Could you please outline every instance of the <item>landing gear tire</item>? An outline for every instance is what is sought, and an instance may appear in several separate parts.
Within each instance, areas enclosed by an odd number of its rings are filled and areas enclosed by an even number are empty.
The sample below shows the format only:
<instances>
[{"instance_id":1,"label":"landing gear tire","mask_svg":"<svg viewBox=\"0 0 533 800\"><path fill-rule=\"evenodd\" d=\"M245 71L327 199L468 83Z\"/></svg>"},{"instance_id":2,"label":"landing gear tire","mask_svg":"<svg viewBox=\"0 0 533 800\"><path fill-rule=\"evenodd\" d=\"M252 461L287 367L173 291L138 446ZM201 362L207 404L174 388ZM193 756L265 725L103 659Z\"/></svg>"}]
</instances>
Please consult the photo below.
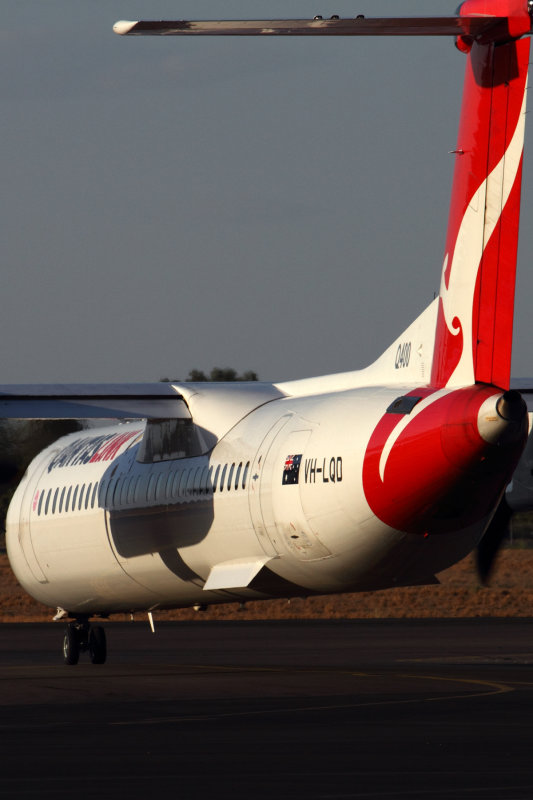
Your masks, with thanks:
<instances>
[{"instance_id":1,"label":"landing gear tire","mask_svg":"<svg viewBox=\"0 0 533 800\"><path fill-rule=\"evenodd\" d=\"M63 651L64 663L67 665L76 665L79 660L80 653L88 651L92 664L101 664L105 663L107 654L106 637L105 632L103 627L99 626L92 627L87 616L80 616L66 626L63 644Z\"/></svg>"},{"instance_id":2,"label":"landing gear tire","mask_svg":"<svg viewBox=\"0 0 533 800\"><path fill-rule=\"evenodd\" d=\"M75 665L79 662L80 644L78 634L74 624L69 624L66 628L63 643L63 649L64 663L67 665Z\"/></svg>"},{"instance_id":3,"label":"landing gear tire","mask_svg":"<svg viewBox=\"0 0 533 800\"><path fill-rule=\"evenodd\" d=\"M105 663L107 654L106 635L103 627L99 626L91 628L89 635L89 647L90 659L93 664L101 664Z\"/></svg>"}]
</instances>

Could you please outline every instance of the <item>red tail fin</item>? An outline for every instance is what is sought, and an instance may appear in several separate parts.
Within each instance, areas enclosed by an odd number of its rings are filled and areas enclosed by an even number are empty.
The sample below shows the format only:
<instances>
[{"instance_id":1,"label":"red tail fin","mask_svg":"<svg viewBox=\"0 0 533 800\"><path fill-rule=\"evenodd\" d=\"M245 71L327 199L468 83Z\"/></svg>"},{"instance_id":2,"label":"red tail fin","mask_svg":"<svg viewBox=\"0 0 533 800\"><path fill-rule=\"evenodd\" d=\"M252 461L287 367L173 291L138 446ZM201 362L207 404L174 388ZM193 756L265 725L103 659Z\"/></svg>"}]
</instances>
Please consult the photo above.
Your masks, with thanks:
<instances>
[{"instance_id":1,"label":"red tail fin","mask_svg":"<svg viewBox=\"0 0 533 800\"><path fill-rule=\"evenodd\" d=\"M458 40L459 48L468 52L463 100L444 264L441 285L432 382L434 386L467 385L476 381L509 388L522 162L527 74L530 44L528 39L497 42L469 41L468 36ZM531 24L525 0L470 0L461 7L461 15L485 13L509 17L509 29L516 35L528 31Z\"/></svg>"},{"instance_id":2,"label":"red tail fin","mask_svg":"<svg viewBox=\"0 0 533 800\"><path fill-rule=\"evenodd\" d=\"M445 258L441 283L438 319L434 347L431 382L434 387L469 385L477 381L508 388L509 382L522 155L529 40L520 38L530 33L533 0L466 0L455 17L375 18L338 19L337 14L327 20L319 16L311 20L119 21L113 28L121 35L192 35L329 36L456 35L458 48L468 54L463 105Z\"/></svg>"}]
</instances>

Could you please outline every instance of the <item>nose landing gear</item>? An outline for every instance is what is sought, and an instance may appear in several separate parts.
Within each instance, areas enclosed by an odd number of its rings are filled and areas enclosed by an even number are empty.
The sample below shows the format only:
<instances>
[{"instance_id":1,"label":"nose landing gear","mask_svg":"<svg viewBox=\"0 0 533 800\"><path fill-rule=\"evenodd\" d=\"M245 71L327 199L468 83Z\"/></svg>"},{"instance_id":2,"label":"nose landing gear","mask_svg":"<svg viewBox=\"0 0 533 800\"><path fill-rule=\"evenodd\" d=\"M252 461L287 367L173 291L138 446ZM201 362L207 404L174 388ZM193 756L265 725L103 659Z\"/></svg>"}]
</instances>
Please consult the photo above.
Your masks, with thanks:
<instances>
[{"instance_id":1,"label":"nose landing gear","mask_svg":"<svg viewBox=\"0 0 533 800\"><path fill-rule=\"evenodd\" d=\"M107 654L106 637L103 626L92 626L89 622L88 618L75 618L77 619L67 624L63 642L63 651L64 663L67 665L77 665L79 658L81 652L89 651L90 659L93 664L101 664L105 663Z\"/></svg>"}]
</instances>

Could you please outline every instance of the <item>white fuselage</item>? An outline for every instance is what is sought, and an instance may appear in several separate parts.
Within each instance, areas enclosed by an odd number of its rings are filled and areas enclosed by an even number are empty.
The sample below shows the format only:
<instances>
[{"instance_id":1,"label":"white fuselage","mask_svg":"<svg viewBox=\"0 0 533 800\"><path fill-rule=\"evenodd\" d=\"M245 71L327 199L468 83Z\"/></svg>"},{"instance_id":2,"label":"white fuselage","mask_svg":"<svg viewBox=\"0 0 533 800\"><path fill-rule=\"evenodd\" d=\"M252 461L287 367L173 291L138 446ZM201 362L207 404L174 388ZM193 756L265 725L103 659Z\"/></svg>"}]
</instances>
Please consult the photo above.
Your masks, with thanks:
<instances>
[{"instance_id":1,"label":"white fuselage","mask_svg":"<svg viewBox=\"0 0 533 800\"><path fill-rule=\"evenodd\" d=\"M55 443L32 462L13 499L8 513L7 542L10 561L21 584L39 601L80 614L207 604L274 596L293 596L379 588L432 581L434 574L470 551L482 534L486 521L443 535L425 537L396 530L379 520L369 507L362 486L363 459L370 436L387 408L401 392L397 388L360 389L312 397L282 398L264 404L244 417L206 455L140 464L136 459L145 424L137 422L73 434Z\"/></svg>"}]
</instances>

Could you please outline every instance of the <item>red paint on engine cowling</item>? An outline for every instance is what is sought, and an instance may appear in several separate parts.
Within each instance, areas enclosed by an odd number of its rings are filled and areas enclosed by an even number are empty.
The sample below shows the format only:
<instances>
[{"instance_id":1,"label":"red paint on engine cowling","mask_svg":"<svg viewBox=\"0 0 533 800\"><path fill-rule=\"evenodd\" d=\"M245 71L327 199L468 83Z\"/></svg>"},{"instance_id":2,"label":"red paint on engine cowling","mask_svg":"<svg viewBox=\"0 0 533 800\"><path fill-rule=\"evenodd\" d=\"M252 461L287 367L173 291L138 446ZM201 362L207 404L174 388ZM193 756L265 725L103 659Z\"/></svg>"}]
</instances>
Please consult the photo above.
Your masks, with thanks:
<instances>
[{"instance_id":1,"label":"red paint on engine cowling","mask_svg":"<svg viewBox=\"0 0 533 800\"><path fill-rule=\"evenodd\" d=\"M455 532L484 519L493 510L519 459L527 436L526 414L515 441L509 444L491 445L481 438L477 424L479 409L485 400L499 392L497 388L480 385L453 391L435 400L413 416L392 447L383 472L383 481L380 475L380 460L384 447L397 425L404 419L403 415L386 414L377 425L367 447L363 468L363 485L366 498L374 514L392 528L414 534ZM411 395L420 396L435 393L431 391L412 391Z\"/></svg>"}]
</instances>

